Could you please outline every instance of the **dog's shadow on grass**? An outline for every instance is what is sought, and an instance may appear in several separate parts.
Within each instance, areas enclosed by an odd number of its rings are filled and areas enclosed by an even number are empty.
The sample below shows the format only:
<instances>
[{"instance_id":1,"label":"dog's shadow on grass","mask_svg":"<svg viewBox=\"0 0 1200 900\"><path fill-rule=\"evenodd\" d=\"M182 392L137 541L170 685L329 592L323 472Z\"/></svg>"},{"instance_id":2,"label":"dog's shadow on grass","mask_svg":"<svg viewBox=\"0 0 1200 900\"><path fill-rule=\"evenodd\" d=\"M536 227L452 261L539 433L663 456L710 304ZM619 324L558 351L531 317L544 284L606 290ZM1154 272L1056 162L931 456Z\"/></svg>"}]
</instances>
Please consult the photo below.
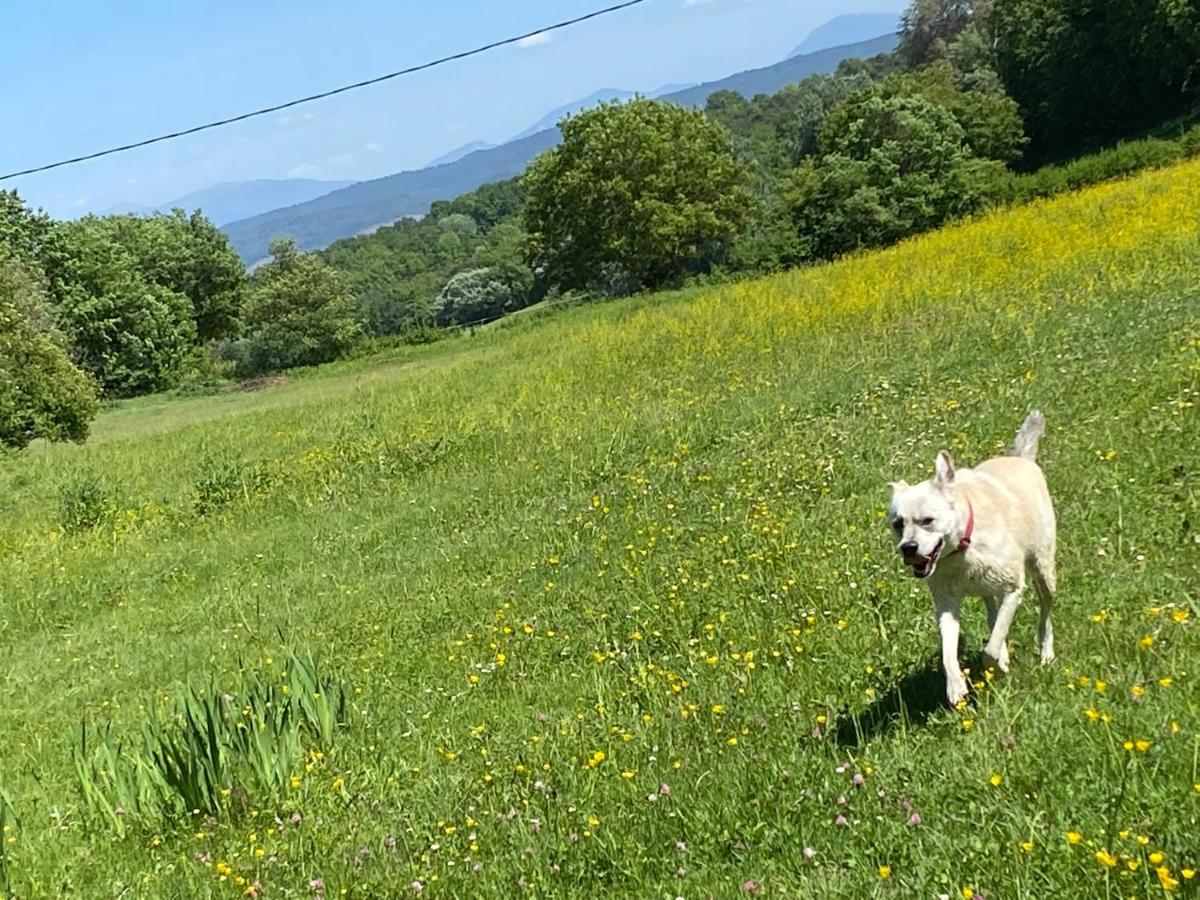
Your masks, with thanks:
<instances>
[{"instance_id":1,"label":"dog's shadow on grass","mask_svg":"<svg viewBox=\"0 0 1200 900\"><path fill-rule=\"evenodd\" d=\"M832 736L835 744L842 748L854 748L864 745L877 736L906 727L922 727L938 712L948 709L945 688L945 677L939 661L935 658L905 675L869 705L857 711L848 708L840 711L837 717L838 724ZM982 654L967 655L962 660L964 667L972 671L983 671L984 665Z\"/></svg>"}]
</instances>

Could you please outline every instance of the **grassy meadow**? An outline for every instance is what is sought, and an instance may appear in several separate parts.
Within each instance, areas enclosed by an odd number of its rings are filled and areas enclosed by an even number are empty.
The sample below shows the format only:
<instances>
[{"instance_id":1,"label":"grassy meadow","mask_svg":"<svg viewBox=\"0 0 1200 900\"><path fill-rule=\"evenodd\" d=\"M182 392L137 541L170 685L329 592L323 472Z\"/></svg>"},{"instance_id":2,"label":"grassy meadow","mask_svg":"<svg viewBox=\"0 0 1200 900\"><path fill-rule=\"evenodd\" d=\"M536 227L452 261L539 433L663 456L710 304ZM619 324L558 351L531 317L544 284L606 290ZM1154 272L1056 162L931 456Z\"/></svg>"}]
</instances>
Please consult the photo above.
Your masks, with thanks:
<instances>
[{"instance_id":1,"label":"grassy meadow","mask_svg":"<svg viewBox=\"0 0 1200 900\"><path fill-rule=\"evenodd\" d=\"M874 254L754 282L590 306L381 358L340 363L258 392L134 401L103 413L86 446L36 447L0 466L0 803L0 897L321 897L472 896L1141 897L1200 894L1200 306L1200 163L1190 163L965 223ZM1059 510L1058 662L1037 665L1034 603L1017 614L1008 677L973 669L976 693L966 710L945 709L930 599L895 558L883 521L890 478L924 478L942 446L963 465L1003 450L1031 406L1049 419L1041 456ZM178 684L216 684L237 705L247 678L275 680L288 650L316 654L348 698L343 727L283 759L285 779L272 791L224 783L220 813L108 814L85 801L78 769L81 724L132 747L153 713L169 719ZM965 625L972 652L984 643L982 603L970 602Z\"/></svg>"}]
</instances>

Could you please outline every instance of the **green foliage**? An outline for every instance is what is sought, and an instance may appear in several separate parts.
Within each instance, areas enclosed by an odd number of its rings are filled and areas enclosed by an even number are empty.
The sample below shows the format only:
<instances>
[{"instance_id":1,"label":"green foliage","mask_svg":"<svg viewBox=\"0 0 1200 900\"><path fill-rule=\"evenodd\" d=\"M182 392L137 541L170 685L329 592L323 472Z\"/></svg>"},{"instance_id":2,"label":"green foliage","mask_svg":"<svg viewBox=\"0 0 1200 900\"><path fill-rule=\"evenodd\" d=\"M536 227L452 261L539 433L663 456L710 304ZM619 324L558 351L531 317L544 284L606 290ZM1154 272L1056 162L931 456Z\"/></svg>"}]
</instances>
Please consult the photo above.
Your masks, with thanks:
<instances>
[{"instance_id":1,"label":"green foliage","mask_svg":"<svg viewBox=\"0 0 1200 900\"><path fill-rule=\"evenodd\" d=\"M689 272L702 271L721 259L752 214L746 169L734 156L727 131L698 112L640 98L626 103L605 104L562 122L563 144L533 161L524 178L528 195L524 213L534 261L544 268L547 282L558 287L626 291L666 284Z\"/></svg>"},{"instance_id":2,"label":"green foliage","mask_svg":"<svg viewBox=\"0 0 1200 900\"><path fill-rule=\"evenodd\" d=\"M527 305L534 278L527 268L510 262L487 268L464 271L452 277L441 292L436 318L440 325L456 324L464 325L492 319Z\"/></svg>"},{"instance_id":3,"label":"green foliage","mask_svg":"<svg viewBox=\"0 0 1200 900\"><path fill-rule=\"evenodd\" d=\"M1078 189L1107 180L1166 166L1184 159L1200 156L1200 126L1196 126L1175 140L1152 138L1122 142L1110 148L1064 163L1044 166L1030 173L1011 174L997 183L997 199L1010 203L1020 203Z\"/></svg>"},{"instance_id":4,"label":"green foliage","mask_svg":"<svg viewBox=\"0 0 1200 900\"><path fill-rule=\"evenodd\" d=\"M871 78L864 71L848 75L813 75L776 93L747 99L732 91L722 91L710 95L705 110L707 116L728 128L740 158L761 172L779 173L817 152L817 136L827 114L840 103L871 84Z\"/></svg>"},{"instance_id":5,"label":"green foliage","mask_svg":"<svg viewBox=\"0 0 1200 900\"><path fill-rule=\"evenodd\" d=\"M993 0L913 0L902 17L901 38L896 54L910 70L944 59L954 59L969 66L959 71L968 71L978 65L989 65L990 23Z\"/></svg>"},{"instance_id":6,"label":"green foliage","mask_svg":"<svg viewBox=\"0 0 1200 900\"><path fill-rule=\"evenodd\" d=\"M826 127L834 134L845 133L851 121L864 115L863 106L872 96L889 97L915 96L921 97L946 109L963 129L965 142L975 156L985 159L993 159L1008 164L1020 158L1027 142L1019 109L1014 101L1005 94L1002 89L965 89L950 62L942 61L916 71L892 76L850 98L830 114Z\"/></svg>"},{"instance_id":7,"label":"green foliage","mask_svg":"<svg viewBox=\"0 0 1200 900\"><path fill-rule=\"evenodd\" d=\"M525 238L518 217L524 195L516 179L487 185L454 200L434 203L428 216L420 220L407 219L364 236L338 241L320 255L347 277L353 295L359 320L368 335L414 334L433 323L438 314L439 298L448 281L458 272L509 264L521 264Z\"/></svg>"},{"instance_id":8,"label":"green foliage","mask_svg":"<svg viewBox=\"0 0 1200 900\"><path fill-rule=\"evenodd\" d=\"M166 718L158 712L157 703L150 703L139 739L123 741L114 737L110 727L89 733L85 722L75 754L76 771L85 801L95 816L121 837L132 827L177 827L193 816L247 811L250 805L281 795L307 753L329 749L338 730L348 724L345 688L321 672L317 658L288 651L282 671L243 670L238 686L226 692L213 680L177 686Z\"/></svg>"},{"instance_id":9,"label":"green foliage","mask_svg":"<svg viewBox=\"0 0 1200 900\"><path fill-rule=\"evenodd\" d=\"M229 336L236 331L246 278L244 267L223 233L197 211L190 215L176 208L170 215L155 215L147 218L131 217L109 217L108 221L118 230L120 243L133 255L142 274L153 282L188 297L192 304L198 341L204 342Z\"/></svg>"},{"instance_id":10,"label":"green foliage","mask_svg":"<svg viewBox=\"0 0 1200 900\"><path fill-rule=\"evenodd\" d=\"M0 243L0 447L22 448L35 439L83 441L87 436L90 422L98 410L95 383L71 362L64 339L52 326L52 314L39 279L28 267L10 258Z\"/></svg>"},{"instance_id":11,"label":"green foliage","mask_svg":"<svg viewBox=\"0 0 1200 900\"><path fill-rule=\"evenodd\" d=\"M43 212L30 210L16 193L0 189L0 247L7 248L8 256L18 262L45 271L48 261L57 258L60 248L53 220Z\"/></svg>"},{"instance_id":12,"label":"green foliage","mask_svg":"<svg viewBox=\"0 0 1200 900\"><path fill-rule=\"evenodd\" d=\"M1152 122L1179 112L1195 99L1200 67L1200 5L1179 0L1151 0L1091 3L1080 0L995 0L994 19L999 69L1007 89L1023 109L1028 130L1040 156L1061 156L1090 141L1127 135Z\"/></svg>"},{"instance_id":13,"label":"green foliage","mask_svg":"<svg viewBox=\"0 0 1200 900\"><path fill-rule=\"evenodd\" d=\"M65 532L85 531L94 528L107 518L115 507L110 486L106 479L93 470L85 469L71 474L58 488L58 523Z\"/></svg>"},{"instance_id":14,"label":"green foliage","mask_svg":"<svg viewBox=\"0 0 1200 900\"><path fill-rule=\"evenodd\" d=\"M353 301L345 279L316 255L300 253L291 239L275 241L271 248L273 260L258 269L244 312L244 356L239 361L242 375L273 371L331 361L346 352L360 336L361 329L355 315Z\"/></svg>"},{"instance_id":15,"label":"green foliage","mask_svg":"<svg viewBox=\"0 0 1200 900\"><path fill-rule=\"evenodd\" d=\"M814 255L826 259L859 248L885 245L978 209L986 199L986 186L997 177L997 165L975 159L966 144L964 130L946 109L919 96L881 96L873 94L855 102L856 115L831 117L820 139L827 154L818 162L798 168L787 197L800 233L810 241Z\"/></svg>"}]
</instances>

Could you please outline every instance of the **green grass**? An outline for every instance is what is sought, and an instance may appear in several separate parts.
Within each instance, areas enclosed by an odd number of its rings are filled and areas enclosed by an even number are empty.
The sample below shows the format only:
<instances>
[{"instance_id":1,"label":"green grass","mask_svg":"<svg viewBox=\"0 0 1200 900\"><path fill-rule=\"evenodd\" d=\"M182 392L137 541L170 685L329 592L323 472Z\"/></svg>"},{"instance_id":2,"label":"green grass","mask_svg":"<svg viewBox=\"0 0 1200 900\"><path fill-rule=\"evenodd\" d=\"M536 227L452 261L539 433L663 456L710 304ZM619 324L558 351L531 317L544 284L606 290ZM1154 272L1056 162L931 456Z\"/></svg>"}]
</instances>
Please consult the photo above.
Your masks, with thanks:
<instances>
[{"instance_id":1,"label":"green grass","mask_svg":"<svg viewBox=\"0 0 1200 900\"><path fill-rule=\"evenodd\" d=\"M0 772L4 897L335 897L426 896L739 896L960 896L967 887L988 897L1153 896L1200 865L1199 508L1200 164L1188 164L970 222L885 251L762 281L566 310L551 317L317 371L262 392L128 403L105 412L87 445L35 449L0 466ZM982 684L969 711L943 709L935 627L924 587L903 573L881 522L891 477L921 478L942 446L967 463L1001 450L1032 405L1050 420L1042 456L1061 519L1056 665L1038 667L1032 609L1020 611L1012 633L1013 673ZM134 743L187 680L232 692L274 674L288 651L317 652L348 692L347 722L330 744L214 816L172 812L118 829L87 804L73 758L81 723ZM973 648L983 644L979 603L967 612Z\"/></svg>"}]
</instances>

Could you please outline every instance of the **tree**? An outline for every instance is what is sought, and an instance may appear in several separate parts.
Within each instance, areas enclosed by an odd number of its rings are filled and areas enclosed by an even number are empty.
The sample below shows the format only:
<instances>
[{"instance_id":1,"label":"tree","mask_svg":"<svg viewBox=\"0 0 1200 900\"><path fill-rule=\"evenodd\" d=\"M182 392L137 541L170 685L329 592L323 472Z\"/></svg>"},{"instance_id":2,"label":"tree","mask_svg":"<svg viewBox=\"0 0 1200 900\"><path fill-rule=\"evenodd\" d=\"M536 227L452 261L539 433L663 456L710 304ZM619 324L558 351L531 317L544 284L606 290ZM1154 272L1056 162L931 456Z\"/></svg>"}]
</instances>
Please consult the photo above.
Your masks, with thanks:
<instances>
[{"instance_id":1,"label":"tree","mask_svg":"<svg viewBox=\"0 0 1200 900\"><path fill-rule=\"evenodd\" d=\"M57 225L65 255L51 274L56 283L55 317L70 340L75 361L94 376L107 395L127 396L165 389L176 384L197 337L192 305L186 296L145 278L134 256L114 233L114 225L102 219L90 217Z\"/></svg>"},{"instance_id":2,"label":"tree","mask_svg":"<svg viewBox=\"0 0 1200 900\"><path fill-rule=\"evenodd\" d=\"M976 47L982 37L982 47L990 43L990 17L993 0L914 0L902 16L900 38L897 53L908 69L914 69L945 58L957 52L954 46L969 32L973 33L969 39Z\"/></svg>"},{"instance_id":3,"label":"tree","mask_svg":"<svg viewBox=\"0 0 1200 900\"><path fill-rule=\"evenodd\" d=\"M0 446L22 448L35 439L82 441L87 437L89 423L97 411L96 385L69 360L65 340L53 328L40 275L14 258L11 252L0 247Z\"/></svg>"},{"instance_id":4,"label":"tree","mask_svg":"<svg viewBox=\"0 0 1200 900\"><path fill-rule=\"evenodd\" d=\"M437 321L440 325L473 323L488 320L523 307L533 286L533 275L527 268L510 261L491 267L464 271L453 276L443 289L439 298Z\"/></svg>"},{"instance_id":5,"label":"tree","mask_svg":"<svg viewBox=\"0 0 1200 900\"><path fill-rule=\"evenodd\" d=\"M752 204L746 188L749 173L734 156L727 131L697 111L640 98L624 103L608 103L562 121L563 143L535 160L525 174L525 217L534 263L543 267L549 283L564 289L580 288L613 292L659 287L691 271L702 270L721 258L749 218Z\"/></svg>"},{"instance_id":6,"label":"tree","mask_svg":"<svg viewBox=\"0 0 1200 900\"><path fill-rule=\"evenodd\" d=\"M108 240L124 249L144 280L188 298L192 308L196 341L204 342L227 336L236 332L245 283L245 268L223 233L197 211L189 216L179 208L168 214L158 214L148 217L117 215L91 219L91 228L104 234Z\"/></svg>"},{"instance_id":7,"label":"tree","mask_svg":"<svg viewBox=\"0 0 1200 900\"><path fill-rule=\"evenodd\" d=\"M1099 4L1088 0L997 0L993 14L999 71L1009 92L1020 105L1039 156L1065 155L1092 141L1120 136L1184 110L1195 100L1200 79L1200 5L1188 0L1114 0Z\"/></svg>"},{"instance_id":8,"label":"tree","mask_svg":"<svg viewBox=\"0 0 1200 900\"><path fill-rule=\"evenodd\" d=\"M853 121L863 117L865 107L875 97L890 98L908 96L921 97L948 110L963 130L965 142L975 156L1010 163L1020 158L1027 142L1018 105L999 88L976 90L963 89L955 70L949 62L942 61L913 72L894 75L853 95L829 114L826 132L832 135L845 134Z\"/></svg>"},{"instance_id":9,"label":"tree","mask_svg":"<svg viewBox=\"0 0 1200 900\"><path fill-rule=\"evenodd\" d=\"M858 103L858 118L830 118L820 140L827 154L817 163L799 167L793 179L788 199L799 231L817 257L828 258L859 248L884 245L976 210L985 199L985 186L996 179L1000 165L973 158L966 143L964 130L946 109L920 96L883 97L873 94Z\"/></svg>"},{"instance_id":10,"label":"tree","mask_svg":"<svg viewBox=\"0 0 1200 900\"><path fill-rule=\"evenodd\" d=\"M351 296L344 278L316 255L300 253L293 238L276 240L271 246L272 260L255 272L254 285L245 304L243 318L246 340L243 371L263 372L328 362L345 353L362 334Z\"/></svg>"},{"instance_id":11,"label":"tree","mask_svg":"<svg viewBox=\"0 0 1200 900\"><path fill-rule=\"evenodd\" d=\"M43 212L30 210L15 192L0 190L0 246L7 248L9 259L44 270L47 257L56 254L58 243L53 220Z\"/></svg>"}]
</instances>

